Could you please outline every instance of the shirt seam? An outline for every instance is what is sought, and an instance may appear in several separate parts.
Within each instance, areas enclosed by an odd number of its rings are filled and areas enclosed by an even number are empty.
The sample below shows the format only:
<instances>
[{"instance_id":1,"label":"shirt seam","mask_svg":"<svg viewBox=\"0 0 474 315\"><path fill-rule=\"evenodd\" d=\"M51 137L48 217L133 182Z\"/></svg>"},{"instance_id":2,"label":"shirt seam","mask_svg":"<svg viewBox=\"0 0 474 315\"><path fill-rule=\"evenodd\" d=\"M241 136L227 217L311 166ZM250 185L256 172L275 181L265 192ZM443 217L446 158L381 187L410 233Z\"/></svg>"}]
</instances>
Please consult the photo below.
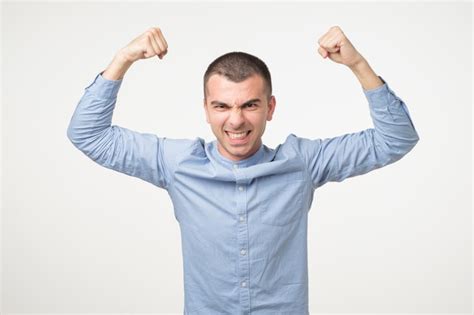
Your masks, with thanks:
<instances>
[{"instance_id":1,"label":"shirt seam","mask_svg":"<svg viewBox=\"0 0 474 315\"><path fill-rule=\"evenodd\" d=\"M200 143L199 141L195 141L187 150L185 150L180 154L176 156L174 166L173 168L169 168L169 166L167 165L167 167L165 167L171 171L168 171L169 178L169 182L167 186L165 188L170 191L174 189L175 177L176 171L178 167L178 164L186 154L193 150L196 145ZM167 164L166 159L164 159L165 163Z\"/></svg>"},{"instance_id":2,"label":"shirt seam","mask_svg":"<svg viewBox=\"0 0 474 315\"><path fill-rule=\"evenodd\" d=\"M309 173L309 169L306 161L302 159L298 153L300 153L297 148L293 142L292 140L290 143L295 151L297 152L296 157L301 161L304 166L305 170L305 180L308 180L308 176L310 179ZM313 188L313 190L315 189L314 184L312 180L310 180L311 184Z\"/></svg>"}]
</instances>

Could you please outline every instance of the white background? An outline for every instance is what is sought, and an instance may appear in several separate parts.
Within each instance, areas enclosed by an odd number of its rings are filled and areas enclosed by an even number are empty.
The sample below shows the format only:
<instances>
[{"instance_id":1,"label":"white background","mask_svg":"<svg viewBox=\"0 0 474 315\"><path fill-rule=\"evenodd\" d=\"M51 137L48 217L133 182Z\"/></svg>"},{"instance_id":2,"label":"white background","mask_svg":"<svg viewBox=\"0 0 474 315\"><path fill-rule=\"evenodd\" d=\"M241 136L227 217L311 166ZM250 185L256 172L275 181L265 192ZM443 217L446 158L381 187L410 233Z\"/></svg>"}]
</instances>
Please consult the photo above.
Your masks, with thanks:
<instances>
[{"instance_id":1,"label":"white background","mask_svg":"<svg viewBox=\"0 0 474 315\"><path fill-rule=\"evenodd\" d=\"M172 138L214 138L206 122L202 105L202 75L210 62L223 53L238 50L254 54L265 60L272 74L277 107L273 122L268 123L264 141L271 148L282 142L290 132L305 138L325 138L372 127L367 102L358 81L350 70L317 54L317 41L332 25L339 25L357 49L406 104L421 139L417 146L399 162L341 183L330 183L317 190L309 218L310 312L315 313L343 312L348 313L470 313L472 298L472 179L472 98L472 3L463 3L248 3L3 3L2 7L2 302L1 313L109 313L183 313L182 261L179 228L167 193L143 181L100 167L74 148L65 135L69 121L85 87L108 65L116 51L153 25L162 28L170 49L163 61L156 58L140 61L129 70L120 89L113 124Z\"/></svg>"}]
</instances>

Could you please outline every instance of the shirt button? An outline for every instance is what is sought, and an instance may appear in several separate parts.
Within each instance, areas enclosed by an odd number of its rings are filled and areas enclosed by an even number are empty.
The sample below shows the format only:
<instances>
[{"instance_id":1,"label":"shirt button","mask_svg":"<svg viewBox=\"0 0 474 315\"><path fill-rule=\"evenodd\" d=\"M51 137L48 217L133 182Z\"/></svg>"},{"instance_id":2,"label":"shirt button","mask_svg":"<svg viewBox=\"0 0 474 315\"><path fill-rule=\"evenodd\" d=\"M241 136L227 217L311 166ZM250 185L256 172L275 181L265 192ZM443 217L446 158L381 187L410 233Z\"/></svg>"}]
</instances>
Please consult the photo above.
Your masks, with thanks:
<instances>
[{"instance_id":1,"label":"shirt button","mask_svg":"<svg viewBox=\"0 0 474 315\"><path fill-rule=\"evenodd\" d=\"M245 219L244 216L240 216L239 220L240 218L240 222L244 222Z\"/></svg>"},{"instance_id":2,"label":"shirt button","mask_svg":"<svg viewBox=\"0 0 474 315\"><path fill-rule=\"evenodd\" d=\"M243 186L239 186L238 190L239 188L239 191L243 191L244 189L244 187Z\"/></svg>"},{"instance_id":3,"label":"shirt button","mask_svg":"<svg viewBox=\"0 0 474 315\"><path fill-rule=\"evenodd\" d=\"M240 251L241 255L245 255L246 253L246 251L247 250L243 249Z\"/></svg>"},{"instance_id":4,"label":"shirt button","mask_svg":"<svg viewBox=\"0 0 474 315\"><path fill-rule=\"evenodd\" d=\"M247 287L245 286L247 285L245 281L241 283L242 288L243 287Z\"/></svg>"},{"instance_id":5,"label":"shirt button","mask_svg":"<svg viewBox=\"0 0 474 315\"><path fill-rule=\"evenodd\" d=\"M233 167L235 169L237 169L239 166L236 164L234 164Z\"/></svg>"}]
</instances>

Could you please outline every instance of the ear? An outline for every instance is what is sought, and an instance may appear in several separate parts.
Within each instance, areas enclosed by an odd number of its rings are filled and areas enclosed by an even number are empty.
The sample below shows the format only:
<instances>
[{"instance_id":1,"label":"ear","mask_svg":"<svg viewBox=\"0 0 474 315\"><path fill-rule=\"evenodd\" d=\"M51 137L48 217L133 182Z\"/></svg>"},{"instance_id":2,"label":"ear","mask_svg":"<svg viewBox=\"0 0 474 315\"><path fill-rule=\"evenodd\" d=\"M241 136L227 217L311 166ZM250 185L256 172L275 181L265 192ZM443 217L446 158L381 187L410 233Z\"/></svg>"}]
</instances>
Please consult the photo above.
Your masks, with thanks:
<instances>
[{"instance_id":1,"label":"ear","mask_svg":"<svg viewBox=\"0 0 474 315\"><path fill-rule=\"evenodd\" d=\"M267 121L271 121L272 119L273 114L275 110L276 104L276 98L272 95L270 98L269 103L268 101L268 106Z\"/></svg>"},{"instance_id":2,"label":"ear","mask_svg":"<svg viewBox=\"0 0 474 315\"><path fill-rule=\"evenodd\" d=\"M206 118L207 123L210 123L209 115L208 110L208 108L206 104L206 100L204 97L203 103L205 112Z\"/></svg>"}]
</instances>

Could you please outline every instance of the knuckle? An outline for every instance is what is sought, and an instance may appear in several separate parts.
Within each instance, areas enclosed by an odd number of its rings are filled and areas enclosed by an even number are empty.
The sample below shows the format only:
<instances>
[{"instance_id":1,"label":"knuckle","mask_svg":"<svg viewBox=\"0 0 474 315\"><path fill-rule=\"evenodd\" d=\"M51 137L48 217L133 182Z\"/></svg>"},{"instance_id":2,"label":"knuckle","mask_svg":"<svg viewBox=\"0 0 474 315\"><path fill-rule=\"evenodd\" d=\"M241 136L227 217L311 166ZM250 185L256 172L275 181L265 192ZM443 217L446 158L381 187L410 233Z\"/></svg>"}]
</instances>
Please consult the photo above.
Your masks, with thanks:
<instances>
[{"instance_id":1,"label":"knuckle","mask_svg":"<svg viewBox=\"0 0 474 315\"><path fill-rule=\"evenodd\" d=\"M154 35L156 40L160 42L161 42L161 38L159 33L160 32L155 29L153 32L153 36Z\"/></svg>"}]
</instances>

